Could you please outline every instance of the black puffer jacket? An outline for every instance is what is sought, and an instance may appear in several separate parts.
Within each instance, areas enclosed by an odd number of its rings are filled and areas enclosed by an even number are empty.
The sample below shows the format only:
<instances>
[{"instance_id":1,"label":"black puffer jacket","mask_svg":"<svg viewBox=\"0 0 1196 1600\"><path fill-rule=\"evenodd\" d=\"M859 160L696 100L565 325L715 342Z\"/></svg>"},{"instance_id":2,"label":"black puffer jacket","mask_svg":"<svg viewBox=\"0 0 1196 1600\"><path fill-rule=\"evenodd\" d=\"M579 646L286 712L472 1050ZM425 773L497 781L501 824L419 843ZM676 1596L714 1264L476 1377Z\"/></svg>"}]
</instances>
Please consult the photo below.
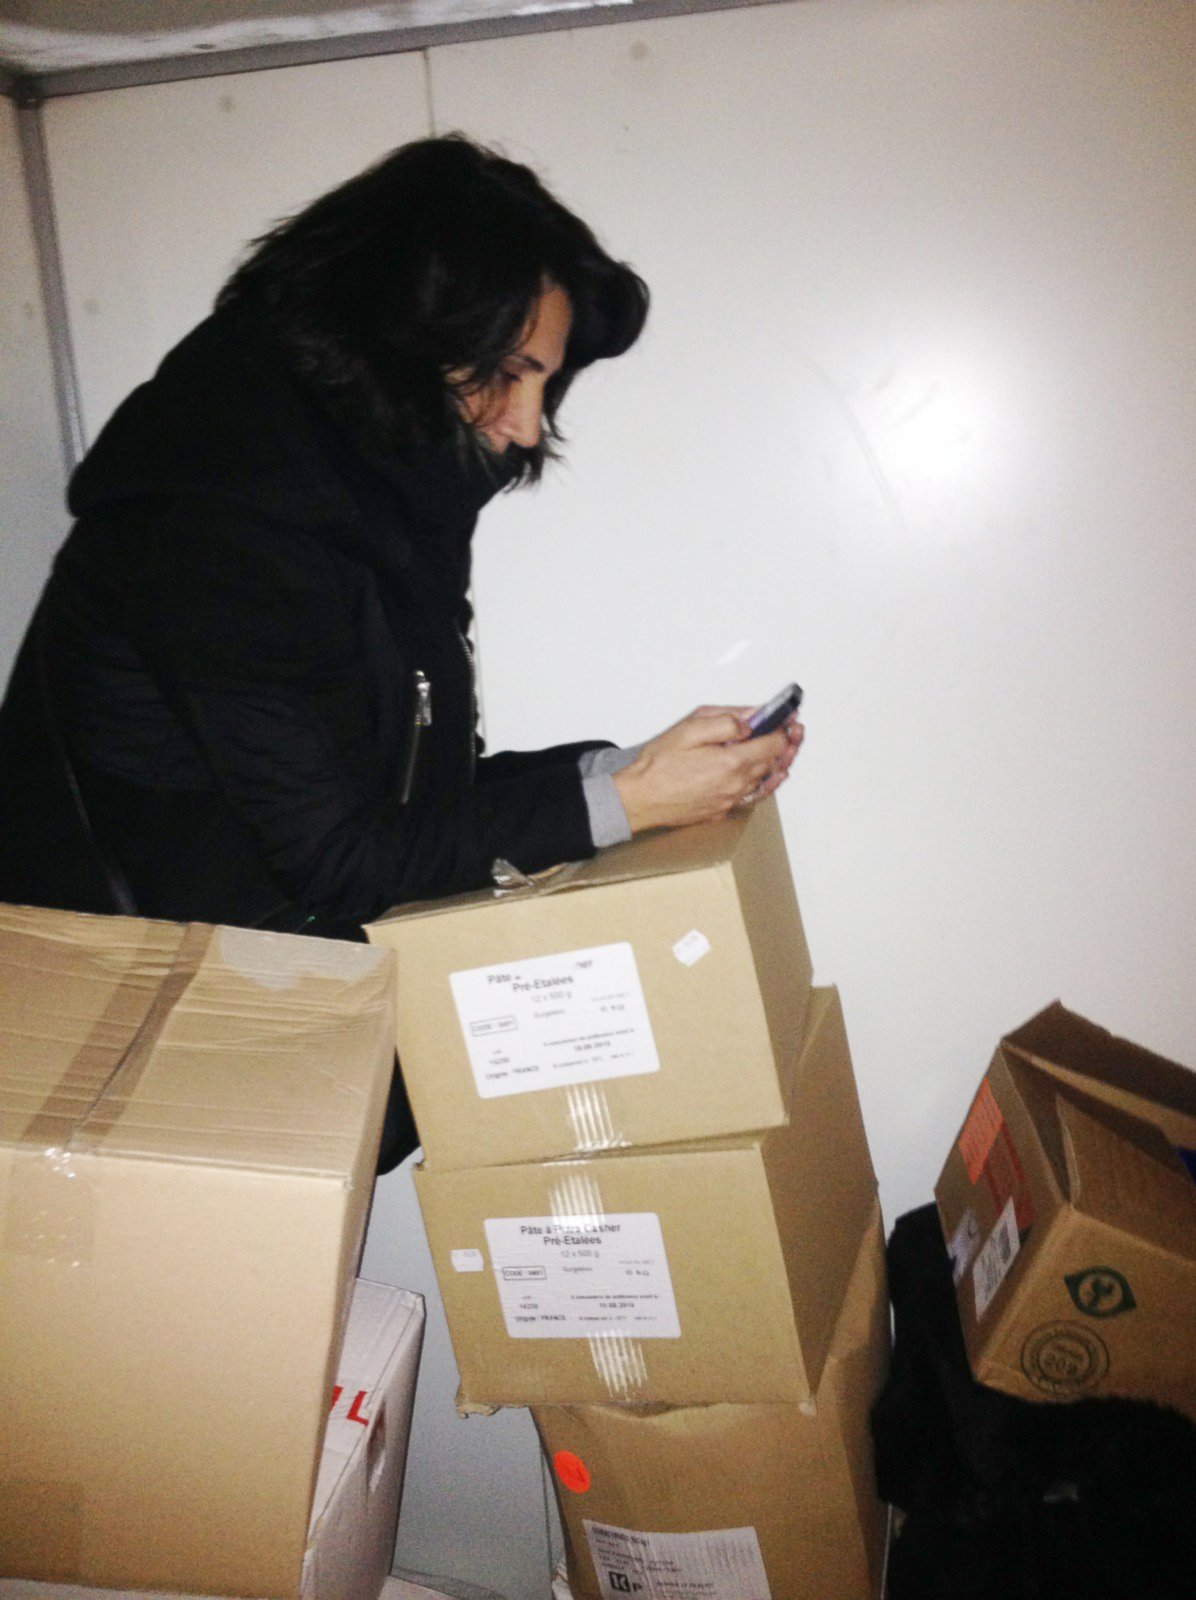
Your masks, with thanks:
<instances>
[{"instance_id":1,"label":"black puffer jacket","mask_svg":"<svg viewBox=\"0 0 1196 1600\"><path fill-rule=\"evenodd\" d=\"M577 758L590 744L482 758L475 740L472 667L465 641L470 540L478 511L500 485L480 461L466 462L451 444L381 468L367 464L253 333L223 312L202 323L121 406L74 477L69 502L78 522L61 552L0 710L0 899L101 911L117 909L98 856L111 855L143 915L342 933L395 903L482 885L497 855L528 871L593 852ZM98 841L88 840L58 744L65 746Z\"/></svg>"}]
</instances>

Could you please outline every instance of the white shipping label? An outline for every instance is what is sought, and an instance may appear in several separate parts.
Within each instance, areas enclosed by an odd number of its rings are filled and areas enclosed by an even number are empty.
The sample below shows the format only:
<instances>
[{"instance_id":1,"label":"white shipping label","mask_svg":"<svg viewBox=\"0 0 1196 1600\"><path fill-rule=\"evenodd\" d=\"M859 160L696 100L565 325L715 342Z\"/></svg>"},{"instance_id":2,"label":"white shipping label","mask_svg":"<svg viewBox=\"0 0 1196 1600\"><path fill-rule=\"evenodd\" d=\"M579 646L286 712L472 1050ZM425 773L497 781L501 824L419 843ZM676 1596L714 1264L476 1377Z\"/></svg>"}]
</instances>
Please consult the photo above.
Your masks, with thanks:
<instances>
[{"instance_id":1,"label":"white shipping label","mask_svg":"<svg viewBox=\"0 0 1196 1600\"><path fill-rule=\"evenodd\" d=\"M984 1315L1004 1280L1021 1246L1015 1219L1014 1199L1010 1196L988 1239L976 1260L973 1271L976 1314L978 1321Z\"/></svg>"},{"instance_id":2,"label":"white shipping label","mask_svg":"<svg viewBox=\"0 0 1196 1600\"><path fill-rule=\"evenodd\" d=\"M969 1205L948 1242L948 1253L952 1262L953 1280L956 1285L964 1275L974 1256L979 1245L979 1225L974 1211Z\"/></svg>"},{"instance_id":3,"label":"white shipping label","mask_svg":"<svg viewBox=\"0 0 1196 1600\"><path fill-rule=\"evenodd\" d=\"M659 1218L651 1212L602 1215L486 1219L484 1224L507 1332L511 1338L586 1338L614 1334L639 1338L679 1338L681 1332Z\"/></svg>"},{"instance_id":4,"label":"white shipping label","mask_svg":"<svg viewBox=\"0 0 1196 1600\"><path fill-rule=\"evenodd\" d=\"M631 943L619 943L451 973L450 983L479 1097L492 1098L659 1071L660 1063Z\"/></svg>"},{"instance_id":5,"label":"white shipping label","mask_svg":"<svg viewBox=\"0 0 1196 1600\"><path fill-rule=\"evenodd\" d=\"M604 1600L620 1600L621 1596L640 1595L646 1600L772 1600L756 1532L751 1526L687 1534L654 1534L616 1527L585 1519L584 1527Z\"/></svg>"}]
</instances>

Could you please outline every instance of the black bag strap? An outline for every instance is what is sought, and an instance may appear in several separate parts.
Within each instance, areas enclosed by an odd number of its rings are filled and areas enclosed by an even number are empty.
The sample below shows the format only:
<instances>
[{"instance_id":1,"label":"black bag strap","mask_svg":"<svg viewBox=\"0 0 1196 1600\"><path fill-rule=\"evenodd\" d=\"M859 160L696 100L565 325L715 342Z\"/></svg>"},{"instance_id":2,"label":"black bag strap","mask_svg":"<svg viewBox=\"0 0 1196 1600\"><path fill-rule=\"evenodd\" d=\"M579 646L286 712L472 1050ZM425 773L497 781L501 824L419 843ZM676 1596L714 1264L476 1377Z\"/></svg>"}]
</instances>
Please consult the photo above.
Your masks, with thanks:
<instances>
[{"instance_id":1,"label":"black bag strap","mask_svg":"<svg viewBox=\"0 0 1196 1600\"><path fill-rule=\"evenodd\" d=\"M44 596L33 618L33 640L36 670L43 715L61 769L70 792L76 813L96 864L105 880L117 913L134 917L139 914L129 883L118 861L102 842L91 821L52 695L46 659L45 635L46 631L45 600Z\"/></svg>"}]
</instances>

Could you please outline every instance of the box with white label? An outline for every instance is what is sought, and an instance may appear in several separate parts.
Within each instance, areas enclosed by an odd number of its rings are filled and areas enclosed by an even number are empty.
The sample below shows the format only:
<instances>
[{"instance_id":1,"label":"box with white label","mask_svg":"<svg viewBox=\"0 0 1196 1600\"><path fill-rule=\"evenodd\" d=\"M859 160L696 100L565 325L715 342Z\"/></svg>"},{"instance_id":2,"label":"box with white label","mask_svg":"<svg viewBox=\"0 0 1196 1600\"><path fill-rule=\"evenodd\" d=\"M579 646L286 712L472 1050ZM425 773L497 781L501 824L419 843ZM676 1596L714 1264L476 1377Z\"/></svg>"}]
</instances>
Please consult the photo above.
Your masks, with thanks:
<instances>
[{"instance_id":1,"label":"box with white label","mask_svg":"<svg viewBox=\"0 0 1196 1600\"><path fill-rule=\"evenodd\" d=\"M369 938L398 953L398 1050L429 1169L495 1165L757 1130L784 1122L809 996L811 969L775 801L723 822L650 835L547 874L514 890L473 894L401 908L368 928Z\"/></svg>"},{"instance_id":2,"label":"box with white label","mask_svg":"<svg viewBox=\"0 0 1196 1600\"><path fill-rule=\"evenodd\" d=\"M338 1367L312 1505L301 1583L301 1600L345 1600L351 1596L367 1600L381 1591L391 1567L424 1325L424 1304L420 1295L358 1278L354 1286L344 1344ZM0 1578L0 1600L170 1600L163 1592L124 1591ZM251 1408L245 1409L245 1428L256 1426Z\"/></svg>"},{"instance_id":3,"label":"box with white label","mask_svg":"<svg viewBox=\"0 0 1196 1600\"><path fill-rule=\"evenodd\" d=\"M963 1332L973 1370L979 1381L1024 1398L1049 1401L1114 1394L1165 1402L1196 1417L1196 1237L1196 1075L1110 1033L1055 1003L1001 1041L938 1180L936 1200L952 1265Z\"/></svg>"},{"instance_id":4,"label":"box with white label","mask_svg":"<svg viewBox=\"0 0 1196 1600\"><path fill-rule=\"evenodd\" d=\"M633 1401L802 1401L814 1392L876 1189L836 990L815 989L797 1069L789 1124L755 1134L551 1162L462 1170L416 1169L416 1183L458 1363L464 1405Z\"/></svg>"},{"instance_id":5,"label":"box with white label","mask_svg":"<svg viewBox=\"0 0 1196 1600\"><path fill-rule=\"evenodd\" d=\"M569 1597L573 1600L617 1600L629 1594L651 1595L654 1600L826 1600L833 1595L865 1600L880 1593L887 1517L875 1489L868 1417L887 1370L889 1328L881 1221L878 1209L867 1227L816 1396L804 1405L713 1405L675 1409L633 1406L533 1407L533 1413L552 1475L566 1541Z\"/></svg>"}]
</instances>

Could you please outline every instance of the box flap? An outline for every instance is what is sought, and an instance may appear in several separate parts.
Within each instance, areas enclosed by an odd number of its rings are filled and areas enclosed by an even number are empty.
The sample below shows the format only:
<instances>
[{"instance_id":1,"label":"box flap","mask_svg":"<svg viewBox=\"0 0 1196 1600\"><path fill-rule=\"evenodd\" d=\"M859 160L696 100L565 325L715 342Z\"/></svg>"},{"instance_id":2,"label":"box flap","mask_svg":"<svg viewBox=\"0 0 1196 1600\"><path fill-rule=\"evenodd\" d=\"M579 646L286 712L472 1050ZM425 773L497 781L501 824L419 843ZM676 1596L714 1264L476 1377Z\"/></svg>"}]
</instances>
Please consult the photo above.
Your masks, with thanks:
<instances>
[{"instance_id":1,"label":"box flap","mask_svg":"<svg viewBox=\"0 0 1196 1600\"><path fill-rule=\"evenodd\" d=\"M1066 1155L1070 1203L1085 1214L1190 1261L1196 1261L1196 1186L1160 1130L1114 1111L1098 1102L1063 1093L1056 1095L1056 1112Z\"/></svg>"},{"instance_id":2,"label":"box flap","mask_svg":"<svg viewBox=\"0 0 1196 1600\"><path fill-rule=\"evenodd\" d=\"M1059 1197L1066 1198L1070 1192L1070 1178L1065 1147L1057 1111L1057 1084L1051 1077L1028 1066L1015 1056L1010 1056L1002 1046L998 1049L997 1060L1003 1063L1009 1078L1021 1101L1028 1124L1046 1159L1045 1177L1052 1183ZM1023 1146L1027 1143L1023 1134Z\"/></svg>"},{"instance_id":3,"label":"box flap","mask_svg":"<svg viewBox=\"0 0 1196 1600\"><path fill-rule=\"evenodd\" d=\"M775 801L770 800L751 810L715 822L676 829L659 830L598 852L592 859L556 866L512 886L495 887L455 896L421 901L392 908L365 928L372 939L372 930L393 923L525 896L557 894L579 889L608 885L643 878L704 870L721 865L733 857L757 814L775 811Z\"/></svg>"},{"instance_id":4,"label":"box flap","mask_svg":"<svg viewBox=\"0 0 1196 1600\"><path fill-rule=\"evenodd\" d=\"M255 931L0 906L0 1022L6 1043L0 1077L0 1145L64 1152L88 1151L346 1176L353 1167L374 1078L389 1060L393 1041L393 957L366 946Z\"/></svg>"},{"instance_id":5,"label":"box flap","mask_svg":"<svg viewBox=\"0 0 1196 1600\"><path fill-rule=\"evenodd\" d=\"M1054 1075L1109 1103L1157 1123L1174 1143L1196 1147L1196 1073L1114 1034L1071 1011L1056 1001L1004 1038L1004 1047Z\"/></svg>"}]
</instances>

